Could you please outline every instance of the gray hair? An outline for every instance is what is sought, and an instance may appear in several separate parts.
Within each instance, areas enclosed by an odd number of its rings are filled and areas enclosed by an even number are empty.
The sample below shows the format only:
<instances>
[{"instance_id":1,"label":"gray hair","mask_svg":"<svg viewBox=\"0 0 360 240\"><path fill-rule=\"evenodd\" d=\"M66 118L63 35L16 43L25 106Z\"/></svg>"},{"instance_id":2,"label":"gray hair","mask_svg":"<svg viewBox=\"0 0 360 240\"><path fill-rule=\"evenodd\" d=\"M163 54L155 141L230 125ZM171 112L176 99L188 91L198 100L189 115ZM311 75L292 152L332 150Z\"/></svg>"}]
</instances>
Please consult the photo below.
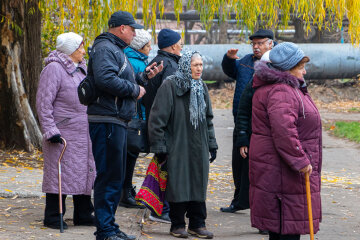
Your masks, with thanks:
<instances>
[{"instance_id":1,"label":"gray hair","mask_svg":"<svg viewBox=\"0 0 360 240\"><path fill-rule=\"evenodd\" d=\"M274 41L272 39L268 39L267 42L271 41L271 48L275 47L274 46Z\"/></svg>"},{"instance_id":2,"label":"gray hair","mask_svg":"<svg viewBox=\"0 0 360 240\"><path fill-rule=\"evenodd\" d=\"M191 58L191 60L196 59L194 58L198 58L202 59L202 55L201 57L200 53L194 53Z\"/></svg>"}]
</instances>

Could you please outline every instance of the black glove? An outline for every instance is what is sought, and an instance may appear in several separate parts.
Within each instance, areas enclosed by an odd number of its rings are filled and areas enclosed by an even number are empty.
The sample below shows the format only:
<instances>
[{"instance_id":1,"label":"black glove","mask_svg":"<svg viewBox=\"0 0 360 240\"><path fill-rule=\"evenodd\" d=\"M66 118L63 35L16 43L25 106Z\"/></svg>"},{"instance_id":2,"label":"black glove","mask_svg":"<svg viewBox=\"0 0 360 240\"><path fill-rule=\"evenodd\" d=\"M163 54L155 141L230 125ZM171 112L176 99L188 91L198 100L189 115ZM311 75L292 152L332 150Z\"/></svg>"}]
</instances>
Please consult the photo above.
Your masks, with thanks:
<instances>
[{"instance_id":1,"label":"black glove","mask_svg":"<svg viewBox=\"0 0 360 240\"><path fill-rule=\"evenodd\" d=\"M209 160L210 164L211 163L216 159L217 153L217 149L212 149L209 151L211 156Z\"/></svg>"},{"instance_id":2,"label":"black glove","mask_svg":"<svg viewBox=\"0 0 360 240\"><path fill-rule=\"evenodd\" d=\"M154 155L157 157L159 164L160 164L164 163L167 159L168 158L168 154L166 153L158 153Z\"/></svg>"},{"instance_id":3,"label":"black glove","mask_svg":"<svg viewBox=\"0 0 360 240\"><path fill-rule=\"evenodd\" d=\"M59 134L57 134L48 139L48 141L50 141L52 143L59 143L63 144L63 142L61 138L61 135Z\"/></svg>"}]
</instances>

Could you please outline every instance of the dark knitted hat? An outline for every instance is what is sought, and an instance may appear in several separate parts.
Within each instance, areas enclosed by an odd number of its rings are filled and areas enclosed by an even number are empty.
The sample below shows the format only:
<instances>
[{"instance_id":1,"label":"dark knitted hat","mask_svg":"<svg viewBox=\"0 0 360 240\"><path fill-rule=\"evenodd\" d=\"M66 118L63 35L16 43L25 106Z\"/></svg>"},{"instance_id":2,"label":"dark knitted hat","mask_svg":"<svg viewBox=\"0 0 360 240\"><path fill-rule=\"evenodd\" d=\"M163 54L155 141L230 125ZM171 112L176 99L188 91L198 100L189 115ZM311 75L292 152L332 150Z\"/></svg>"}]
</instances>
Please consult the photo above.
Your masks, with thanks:
<instances>
[{"instance_id":1,"label":"dark knitted hat","mask_svg":"<svg viewBox=\"0 0 360 240\"><path fill-rule=\"evenodd\" d=\"M178 42L181 38L180 34L170 29L163 29L159 32L158 37L158 45L159 49L162 49L173 45Z\"/></svg>"}]
</instances>

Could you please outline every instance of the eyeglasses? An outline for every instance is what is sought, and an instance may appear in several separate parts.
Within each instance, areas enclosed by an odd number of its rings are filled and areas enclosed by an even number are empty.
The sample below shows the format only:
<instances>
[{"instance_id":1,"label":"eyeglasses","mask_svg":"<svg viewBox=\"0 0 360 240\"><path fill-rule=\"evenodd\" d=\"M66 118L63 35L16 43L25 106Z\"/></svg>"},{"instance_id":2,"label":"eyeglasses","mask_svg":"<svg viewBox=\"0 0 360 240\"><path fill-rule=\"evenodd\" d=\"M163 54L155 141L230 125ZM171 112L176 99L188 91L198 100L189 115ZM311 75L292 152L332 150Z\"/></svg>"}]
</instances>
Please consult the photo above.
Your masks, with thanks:
<instances>
[{"instance_id":1,"label":"eyeglasses","mask_svg":"<svg viewBox=\"0 0 360 240\"><path fill-rule=\"evenodd\" d=\"M263 44L269 40L270 39L266 39L266 40L255 42L251 42L250 44L251 46L255 46L258 45L259 47L263 45Z\"/></svg>"}]
</instances>

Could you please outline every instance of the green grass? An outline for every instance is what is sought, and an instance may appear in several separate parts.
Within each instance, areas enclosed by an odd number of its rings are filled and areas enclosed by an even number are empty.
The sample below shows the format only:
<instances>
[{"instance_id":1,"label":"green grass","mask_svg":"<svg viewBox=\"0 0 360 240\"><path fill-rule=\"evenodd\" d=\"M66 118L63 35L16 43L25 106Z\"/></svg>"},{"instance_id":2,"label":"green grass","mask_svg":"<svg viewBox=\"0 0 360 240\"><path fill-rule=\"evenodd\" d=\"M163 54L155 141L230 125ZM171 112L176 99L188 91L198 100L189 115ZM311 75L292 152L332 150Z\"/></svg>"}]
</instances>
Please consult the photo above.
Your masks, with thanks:
<instances>
[{"instance_id":1,"label":"green grass","mask_svg":"<svg viewBox=\"0 0 360 240\"><path fill-rule=\"evenodd\" d=\"M344 137L356 142L360 143L360 122L346 122L340 121L335 123L335 128L333 128L333 132L335 136L340 137Z\"/></svg>"},{"instance_id":2,"label":"green grass","mask_svg":"<svg viewBox=\"0 0 360 240\"><path fill-rule=\"evenodd\" d=\"M354 107L353 107L348 110L351 112L360 112L360 108Z\"/></svg>"}]
</instances>

